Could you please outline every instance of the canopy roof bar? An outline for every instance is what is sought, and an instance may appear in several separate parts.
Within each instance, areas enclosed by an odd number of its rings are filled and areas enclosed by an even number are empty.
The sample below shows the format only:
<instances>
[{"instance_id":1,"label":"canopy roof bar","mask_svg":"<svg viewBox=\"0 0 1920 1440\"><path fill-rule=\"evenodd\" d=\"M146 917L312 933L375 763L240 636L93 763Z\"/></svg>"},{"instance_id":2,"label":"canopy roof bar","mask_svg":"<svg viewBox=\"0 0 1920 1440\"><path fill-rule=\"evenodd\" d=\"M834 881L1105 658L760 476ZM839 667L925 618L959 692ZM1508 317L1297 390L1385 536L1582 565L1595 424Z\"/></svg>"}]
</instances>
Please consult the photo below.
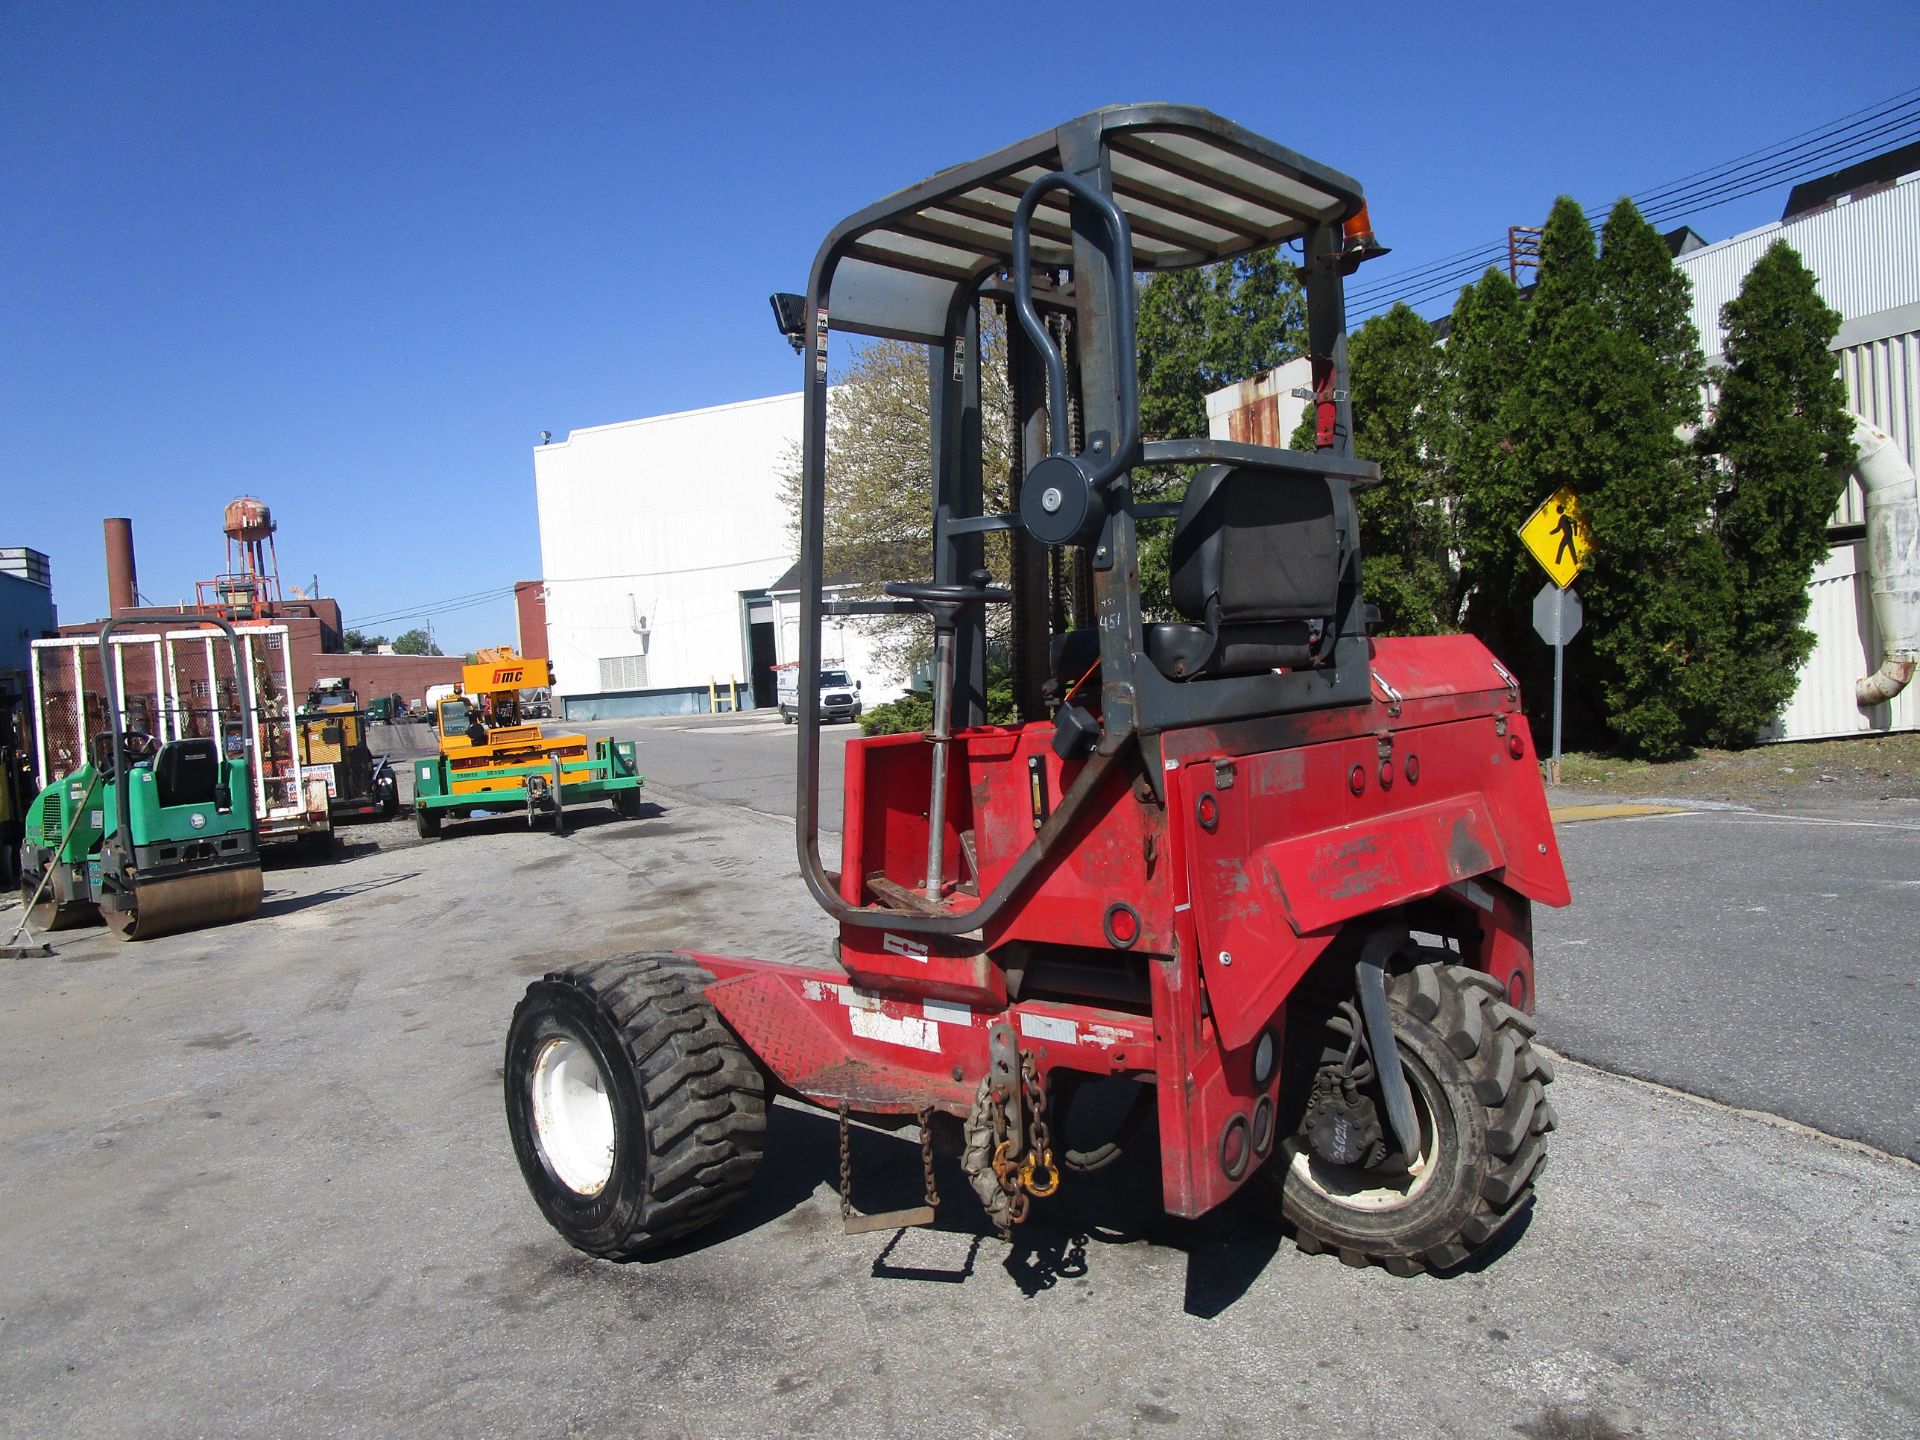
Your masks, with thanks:
<instances>
[{"instance_id":1,"label":"canopy roof bar","mask_svg":"<svg viewBox=\"0 0 1920 1440\"><path fill-rule=\"evenodd\" d=\"M1363 197L1359 183L1199 108L1149 103L1102 110L900 191L846 220L824 247L842 258L828 302L832 329L939 341L958 292L1011 263L1013 212L1033 180L1062 167L1061 135L1072 127L1096 128L1111 155L1113 196L1129 220L1137 269L1151 272L1219 261L1298 237L1316 224L1337 224L1359 210ZM1033 264L1043 268L1066 268L1072 261L1069 195L1056 193L1043 197L1032 218Z\"/></svg>"}]
</instances>

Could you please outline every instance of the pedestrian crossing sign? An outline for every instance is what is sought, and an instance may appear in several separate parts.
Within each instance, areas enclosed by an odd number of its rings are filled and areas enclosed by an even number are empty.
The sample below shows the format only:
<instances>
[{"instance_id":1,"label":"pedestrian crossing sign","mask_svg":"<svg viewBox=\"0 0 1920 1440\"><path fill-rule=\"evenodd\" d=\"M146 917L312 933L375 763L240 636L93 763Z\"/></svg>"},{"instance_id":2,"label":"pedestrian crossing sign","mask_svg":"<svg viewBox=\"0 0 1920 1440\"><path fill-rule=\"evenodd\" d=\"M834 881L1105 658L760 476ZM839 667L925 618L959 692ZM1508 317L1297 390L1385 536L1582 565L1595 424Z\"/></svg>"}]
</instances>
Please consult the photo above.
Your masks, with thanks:
<instances>
[{"instance_id":1,"label":"pedestrian crossing sign","mask_svg":"<svg viewBox=\"0 0 1920 1440\"><path fill-rule=\"evenodd\" d=\"M1573 491L1563 485L1535 510L1518 532L1525 545L1559 587L1566 589L1579 574L1593 548L1588 522Z\"/></svg>"}]
</instances>

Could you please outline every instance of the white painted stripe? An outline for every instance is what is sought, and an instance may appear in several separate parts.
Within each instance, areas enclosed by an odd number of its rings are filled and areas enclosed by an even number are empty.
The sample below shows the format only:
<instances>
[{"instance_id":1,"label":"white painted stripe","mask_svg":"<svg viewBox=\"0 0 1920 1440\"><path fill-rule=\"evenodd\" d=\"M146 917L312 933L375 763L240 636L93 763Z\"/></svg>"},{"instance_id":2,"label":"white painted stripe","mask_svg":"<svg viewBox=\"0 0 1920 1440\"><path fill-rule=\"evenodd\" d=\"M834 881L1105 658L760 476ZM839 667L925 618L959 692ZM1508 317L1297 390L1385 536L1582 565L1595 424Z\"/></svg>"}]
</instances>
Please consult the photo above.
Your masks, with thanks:
<instances>
[{"instance_id":1,"label":"white painted stripe","mask_svg":"<svg viewBox=\"0 0 1920 1440\"><path fill-rule=\"evenodd\" d=\"M936 1053L941 1050L939 1025L931 1021L907 1017L893 1018L878 1010L849 1008L850 1027L853 1034L884 1042Z\"/></svg>"},{"instance_id":2,"label":"white painted stripe","mask_svg":"<svg viewBox=\"0 0 1920 1440\"><path fill-rule=\"evenodd\" d=\"M1071 1044L1078 1044L1078 1028L1076 1022L1068 1019L1022 1012L1020 1019L1020 1031L1028 1037Z\"/></svg>"},{"instance_id":3,"label":"white painted stripe","mask_svg":"<svg viewBox=\"0 0 1920 1440\"><path fill-rule=\"evenodd\" d=\"M935 999L930 999L923 1002L923 1011L929 1021L967 1026L971 1026L974 1019L974 1012L967 1006Z\"/></svg>"}]
</instances>

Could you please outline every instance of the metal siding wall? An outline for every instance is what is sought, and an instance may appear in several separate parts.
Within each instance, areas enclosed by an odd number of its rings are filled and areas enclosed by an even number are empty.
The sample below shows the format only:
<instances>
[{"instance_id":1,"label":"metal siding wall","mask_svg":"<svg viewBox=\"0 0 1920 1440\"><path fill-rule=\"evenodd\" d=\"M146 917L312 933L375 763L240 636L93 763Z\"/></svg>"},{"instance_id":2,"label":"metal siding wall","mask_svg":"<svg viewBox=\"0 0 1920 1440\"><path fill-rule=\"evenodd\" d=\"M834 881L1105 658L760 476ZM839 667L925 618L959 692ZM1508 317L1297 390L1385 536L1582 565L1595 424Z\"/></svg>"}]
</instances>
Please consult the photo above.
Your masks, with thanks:
<instances>
[{"instance_id":1,"label":"metal siding wall","mask_svg":"<svg viewBox=\"0 0 1920 1440\"><path fill-rule=\"evenodd\" d=\"M1854 703L1854 682L1876 669L1881 655L1879 635L1872 619L1862 561L1863 541L1836 547L1809 587L1810 607L1804 624L1818 636L1815 650L1801 673L1799 687L1767 739L1798 740L1920 729L1920 686L1910 687L1892 702L1863 710Z\"/></svg>"},{"instance_id":2,"label":"metal siding wall","mask_svg":"<svg viewBox=\"0 0 1920 1440\"><path fill-rule=\"evenodd\" d=\"M1876 669L1881 657L1880 638L1872 617L1861 542L1837 546L1809 586L1810 606L1805 625L1818 636L1815 652L1801 672L1800 687L1769 738L1789 740L1840 737L1864 733L1920 729L1920 687L1911 687L1891 703L1864 712L1853 703L1853 682ZM1917 421L1920 417L1920 332L1846 348L1839 353L1840 368L1848 390L1850 408L1891 434L1916 472ZM1857 481L1851 481L1836 522L1859 524L1864 520Z\"/></svg>"},{"instance_id":3,"label":"metal siding wall","mask_svg":"<svg viewBox=\"0 0 1920 1440\"><path fill-rule=\"evenodd\" d=\"M1725 348L1719 309L1736 295L1749 270L1777 238L1790 243L1817 277L1823 299L1848 319L1920 301L1920 179L1911 179L1888 190L1784 224L1777 223L1679 257L1675 263L1693 282L1694 321L1707 355L1717 355Z\"/></svg>"},{"instance_id":4,"label":"metal siding wall","mask_svg":"<svg viewBox=\"0 0 1920 1440\"><path fill-rule=\"evenodd\" d=\"M1920 475L1920 389L1920 331L1848 348L1840 352L1841 369L1849 392L1851 408L1892 436L1916 474Z\"/></svg>"}]
</instances>

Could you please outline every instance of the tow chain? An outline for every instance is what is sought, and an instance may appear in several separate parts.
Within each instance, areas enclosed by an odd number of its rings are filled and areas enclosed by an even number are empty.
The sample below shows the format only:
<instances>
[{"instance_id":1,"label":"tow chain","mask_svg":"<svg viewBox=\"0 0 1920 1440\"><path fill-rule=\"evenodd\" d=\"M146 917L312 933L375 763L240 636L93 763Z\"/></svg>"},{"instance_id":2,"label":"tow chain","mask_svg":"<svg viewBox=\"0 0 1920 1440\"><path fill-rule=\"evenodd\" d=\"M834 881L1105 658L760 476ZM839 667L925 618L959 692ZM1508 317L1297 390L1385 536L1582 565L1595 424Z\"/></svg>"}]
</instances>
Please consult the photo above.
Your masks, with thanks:
<instances>
[{"instance_id":1,"label":"tow chain","mask_svg":"<svg viewBox=\"0 0 1920 1440\"><path fill-rule=\"evenodd\" d=\"M936 1210L941 1202L935 1183L933 1149L931 1134L931 1107L922 1106L916 1114L920 1129L922 1162L926 1205Z\"/></svg>"},{"instance_id":2,"label":"tow chain","mask_svg":"<svg viewBox=\"0 0 1920 1440\"><path fill-rule=\"evenodd\" d=\"M850 1146L850 1106L844 1098L838 1110L839 1146L839 1187L840 1209L843 1225L852 1218ZM926 1207L937 1210L941 1200L936 1187L931 1129L932 1107L922 1106L916 1113L920 1134L920 1147Z\"/></svg>"},{"instance_id":3,"label":"tow chain","mask_svg":"<svg viewBox=\"0 0 1920 1440\"><path fill-rule=\"evenodd\" d=\"M977 1194L1003 1239L1010 1237L1011 1227L1027 1219L1031 1198L1045 1198L1058 1192L1061 1175L1051 1147L1050 1131L1046 1119L1047 1095L1032 1054L1022 1054L1020 1079L1012 1093L983 1078L967 1123L963 1164ZM1024 1106L1023 1144L1018 1151L1011 1135L1010 1114L1015 1106Z\"/></svg>"},{"instance_id":4,"label":"tow chain","mask_svg":"<svg viewBox=\"0 0 1920 1440\"><path fill-rule=\"evenodd\" d=\"M840 1105L838 1115L839 1145L839 1188L841 1217L844 1225L852 1216L850 1150L849 1105L844 1098Z\"/></svg>"},{"instance_id":5,"label":"tow chain","mask_svg":"<svg viewBox=\"0 0 1920 1440\"><path fill-rule=\"evenodd\" d=\"M1027 1193L1036 1198L1046 1198L1058 1191L1061 1175L1050 1147L1050 1133L1046 1119L1046 1092L1040 1081L1034 1057L1030 1053L1023 1056L1022 1076L1031 1119L1029 1151L1021 1166L1020 1182ZM1045 1175L1045 1181L1036 1181L1036 1175Z\"/></svg>"}]
</instances>

